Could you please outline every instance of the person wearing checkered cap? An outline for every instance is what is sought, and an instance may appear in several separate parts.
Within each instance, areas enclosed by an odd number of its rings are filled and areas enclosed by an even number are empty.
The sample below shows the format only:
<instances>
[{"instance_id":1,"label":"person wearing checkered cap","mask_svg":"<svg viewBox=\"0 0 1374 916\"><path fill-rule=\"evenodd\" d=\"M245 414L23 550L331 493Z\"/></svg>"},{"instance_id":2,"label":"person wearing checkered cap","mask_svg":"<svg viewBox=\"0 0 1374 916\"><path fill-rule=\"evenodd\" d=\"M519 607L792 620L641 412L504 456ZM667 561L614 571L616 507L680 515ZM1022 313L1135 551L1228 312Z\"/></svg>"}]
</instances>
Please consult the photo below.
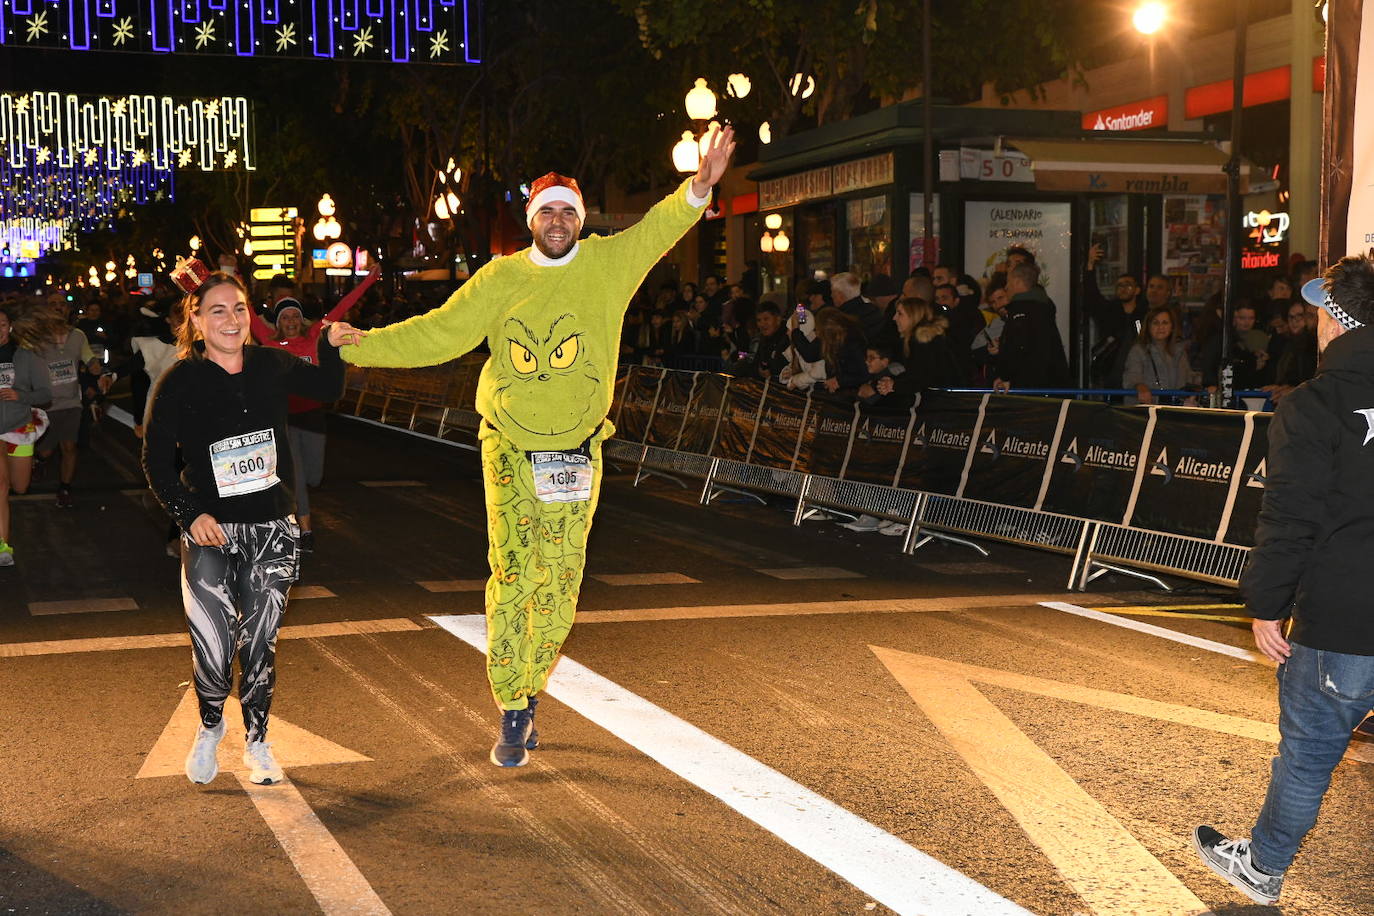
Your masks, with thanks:
<instances>
[{"instance_id":1,"label":"person wearing checkered cap","mask_svg":"<svg viewBox=\"0 0 1374 916\"><path fill-rule=\"evenodd\" d=\"M1315 821L1335 768L1350 743L1352 732L1374 709L1374 615L1364 582L1374 549L1374 293L1374 259L1361 255L1345 257L1302 288L1303 297L1319 309L1316 335L1320 361L1316 377L1300 385L1280 401L1269 426L1265 489L1253 547L1240 583L1258 649L1277 664L1280 742L1264 804L1248 838L1231 839L1207 825L1194 829L1192 844L1206 865L1255 901L1271 905L1278 899L1288 867Z\"/></svg>"}]
</instances>

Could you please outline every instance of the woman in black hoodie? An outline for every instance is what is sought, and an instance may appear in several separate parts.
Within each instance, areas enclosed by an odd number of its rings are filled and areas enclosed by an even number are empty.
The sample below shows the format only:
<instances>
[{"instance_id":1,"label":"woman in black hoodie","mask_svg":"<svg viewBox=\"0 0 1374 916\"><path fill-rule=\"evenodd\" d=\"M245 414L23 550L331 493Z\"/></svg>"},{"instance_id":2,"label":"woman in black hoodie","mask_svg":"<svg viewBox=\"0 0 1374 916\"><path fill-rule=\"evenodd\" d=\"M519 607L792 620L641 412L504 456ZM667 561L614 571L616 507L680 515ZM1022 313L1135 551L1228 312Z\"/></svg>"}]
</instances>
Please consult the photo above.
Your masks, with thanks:
<instances>
[{"instance_id":1,"label":"woman in black hoodie","mask_svg":"<svg viewBox=\"0 0 1374 916\"><path fill-rule=\"evenodd\" d=\"M919 392L929 388L958 387L963 381L963 373L948 333L949 321L937 314L933 306L924 299L909 297L899 301L894 316L899 333L900 349L896 357L905 370L893 379L880 381L878 391L883 395L895 390L904 395L914 397Z\"/></svg>"}]
</instances>

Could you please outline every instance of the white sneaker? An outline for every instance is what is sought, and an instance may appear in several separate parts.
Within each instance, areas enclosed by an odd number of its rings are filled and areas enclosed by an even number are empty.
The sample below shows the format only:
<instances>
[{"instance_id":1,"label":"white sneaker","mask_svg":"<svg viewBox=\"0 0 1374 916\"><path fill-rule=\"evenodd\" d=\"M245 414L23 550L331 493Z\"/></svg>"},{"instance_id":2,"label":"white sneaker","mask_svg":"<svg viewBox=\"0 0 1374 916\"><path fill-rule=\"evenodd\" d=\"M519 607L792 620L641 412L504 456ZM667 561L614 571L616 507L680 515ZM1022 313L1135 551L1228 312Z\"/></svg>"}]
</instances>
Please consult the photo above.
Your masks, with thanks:
<instances>
[{"instance_id":1,"label":"white sneaker","mask_svg":"<svg viewBox=\"0 0 1374 916\"><path fill-rule=\"evenodd\" d=\"M256 784L270 784L279 783L284 780L284 774L272 755L270 743L261 741L247 742L243 756L243 763L250 769L249 780Z\"/></svg>"},{"instance_id":2,"label":"white sneaker","mask_svg":"<svg viewBox=\"0 0 1374 916\"><path fill-rule=\"evenodd\" d=\"M207 728L203 725L199 726L193 746L185 761L185 774L192 783L203 784L211 782L218 773L217 748L225 733L225 723L223 719L213 728Z\"/></svg>"},{"instance_id":3,"label":"white sneaker","mask_svg":"<svg viewBox=\"0 0 1374 916\"><path fill-rule=\"evenodd\" d=\"M878 530L880 534L891 536L901 536L906 534L908 528L907 524L888 521L880 525Z\"/></svg>"},{"instance_id":4,"label":"white sneaker","mask_svg":"<svg viewBox=\"0 0 1374 916\"><path fill-rule=\"evenodd\" d=\"M841 525L842 527L852 531L861 532L870 532L879 530L881 526L881 520L873 516L861 515L855 520Z\"/></svg>"}]
</instances>

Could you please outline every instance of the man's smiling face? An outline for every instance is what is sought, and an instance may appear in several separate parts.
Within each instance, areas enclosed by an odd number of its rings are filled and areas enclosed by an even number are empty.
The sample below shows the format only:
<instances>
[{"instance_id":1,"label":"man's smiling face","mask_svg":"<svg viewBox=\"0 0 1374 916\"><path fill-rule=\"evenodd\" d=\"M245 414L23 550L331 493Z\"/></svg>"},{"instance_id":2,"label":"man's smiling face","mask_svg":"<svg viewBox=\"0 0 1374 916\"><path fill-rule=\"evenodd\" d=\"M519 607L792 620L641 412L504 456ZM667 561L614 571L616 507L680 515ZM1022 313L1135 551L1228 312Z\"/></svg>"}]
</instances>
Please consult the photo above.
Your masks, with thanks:
<instances>
[{"instance_id":1,"label":"man's smiling face","mask_svg":"<svg viewBox=\"0 0 1374 916\"><path fill-rule=\"evenodd\" d=\"M580 234L581 222L573 205L562 201L552 201L540 207L536 212L531 223L531 230L535 247L546 256L552 259L562 258L572 249Z\"/></svg>"}]
</instances>

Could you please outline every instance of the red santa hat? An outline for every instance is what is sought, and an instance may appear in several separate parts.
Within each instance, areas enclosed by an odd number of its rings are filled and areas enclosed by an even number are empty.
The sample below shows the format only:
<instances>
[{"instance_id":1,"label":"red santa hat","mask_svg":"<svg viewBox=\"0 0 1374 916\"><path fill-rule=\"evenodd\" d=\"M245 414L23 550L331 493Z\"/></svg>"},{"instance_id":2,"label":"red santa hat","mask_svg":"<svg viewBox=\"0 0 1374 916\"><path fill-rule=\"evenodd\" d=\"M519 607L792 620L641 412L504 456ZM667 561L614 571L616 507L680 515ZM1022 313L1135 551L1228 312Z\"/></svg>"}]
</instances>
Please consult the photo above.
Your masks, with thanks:
<instances>
[{"instance_id":1,"label":"red santa hat","mask_svg":"<svg viewBox=\"0 0 1374 916\"><path fill-rule=\"evenodd\" d=\"M551 172L536 180L531 186L529 200L526 207L527 219L527 226L532 226L534 216L542 206L555 202L563 202L573 206L580 221L585 220L585 206L577 183L574 179Z\"/></svg>"}]
</instances>

